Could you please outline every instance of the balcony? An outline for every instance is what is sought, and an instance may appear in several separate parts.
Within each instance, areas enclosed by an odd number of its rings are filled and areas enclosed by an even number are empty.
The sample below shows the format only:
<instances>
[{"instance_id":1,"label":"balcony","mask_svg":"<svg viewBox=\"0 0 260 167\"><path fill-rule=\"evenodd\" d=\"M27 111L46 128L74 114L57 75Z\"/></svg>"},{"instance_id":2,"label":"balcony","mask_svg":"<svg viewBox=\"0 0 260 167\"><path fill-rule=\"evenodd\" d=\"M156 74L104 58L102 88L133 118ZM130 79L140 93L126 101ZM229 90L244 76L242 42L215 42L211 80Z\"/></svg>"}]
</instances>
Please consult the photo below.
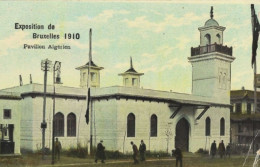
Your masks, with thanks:
<instances>
[{"instance_id":1,"label":"balcony","mask_svg":"<svg viewBox=\"0 0 260 167\"><path fill-rule=\"evenodd\" d=\"M222 46L224 45L218 44L215 43L215 44L203 46L201 46L194 48L192 46L191 51L191 56L201 55L202 54L214 52L217 52L229 55L230 56L232 56L232 47Z\"/></svg>"}]
</instances>

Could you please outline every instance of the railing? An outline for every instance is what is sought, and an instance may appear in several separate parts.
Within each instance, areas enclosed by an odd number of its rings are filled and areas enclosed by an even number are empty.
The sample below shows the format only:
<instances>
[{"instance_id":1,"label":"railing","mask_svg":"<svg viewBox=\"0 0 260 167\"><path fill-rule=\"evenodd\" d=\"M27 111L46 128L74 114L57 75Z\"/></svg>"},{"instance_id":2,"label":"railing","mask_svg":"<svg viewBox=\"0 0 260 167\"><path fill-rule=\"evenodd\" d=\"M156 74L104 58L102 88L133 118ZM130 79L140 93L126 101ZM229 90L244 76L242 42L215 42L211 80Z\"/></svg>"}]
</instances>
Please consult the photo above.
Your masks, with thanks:
<instances>
[{"instance_id":1,"label":"railing","mask_svg":"<svg viewBox=\"0 0 260 167\"><path fill-rule=\"evenodd\" d=\"M191 56L194 56L202 54L214 52L218 52L232 56L232 47L222 46L224 45L218 44L215 43L215 44L203 46L201 46L194 48L192 46L191 51Z\"/></svg>"}]
</instances>

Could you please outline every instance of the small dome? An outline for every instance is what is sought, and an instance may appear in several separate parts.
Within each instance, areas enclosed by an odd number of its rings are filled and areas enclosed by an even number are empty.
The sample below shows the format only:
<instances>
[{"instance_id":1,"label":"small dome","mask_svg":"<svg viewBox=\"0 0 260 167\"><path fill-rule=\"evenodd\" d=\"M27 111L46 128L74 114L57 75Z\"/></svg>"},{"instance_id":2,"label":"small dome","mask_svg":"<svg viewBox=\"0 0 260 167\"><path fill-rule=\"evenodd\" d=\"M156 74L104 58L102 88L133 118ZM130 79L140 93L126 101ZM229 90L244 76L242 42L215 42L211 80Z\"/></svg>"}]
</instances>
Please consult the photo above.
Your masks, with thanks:
<instances>
[{"instance_id":1,"label":"small dome","mask_svg":"<svg viewBox=\"0 0 260 167\"><path fill-rule=\"evenodd\" d=\"M219 26L218 22L217 21L213 19L210 19L205 22L205 27L215 26Z\"/></svg>"}]
</instances>

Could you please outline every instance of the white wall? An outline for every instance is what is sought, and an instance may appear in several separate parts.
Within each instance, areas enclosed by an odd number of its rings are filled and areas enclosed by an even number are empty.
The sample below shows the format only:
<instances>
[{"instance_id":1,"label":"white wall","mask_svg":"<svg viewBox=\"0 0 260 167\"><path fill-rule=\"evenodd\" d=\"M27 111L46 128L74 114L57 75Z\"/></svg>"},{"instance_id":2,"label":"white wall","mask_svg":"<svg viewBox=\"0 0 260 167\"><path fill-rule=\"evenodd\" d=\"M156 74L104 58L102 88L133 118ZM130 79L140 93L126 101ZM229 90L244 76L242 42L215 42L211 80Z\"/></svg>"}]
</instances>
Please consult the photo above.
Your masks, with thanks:
<instances>
[{"instance_id":1,"label":"white wall","mask_svg":"<svg viewBox=\"0 0 260 167\"><path fill-rule=\"evenodd\" d=\"M129 153L133 151L130 142L132 141L139 146L140 140L144 140L148 150L155 151L167 151L167 138L165 132L168 128L172 131L172 135L170 138L169 147L169 151L175 148L175 133L176 125L180 119L184 117L190 123L190 128L189 151L194 152L201 148L208 150L212 141L216 139L216 143L223 139L226 145L229 141L229 132L230 127L229 122L230 118L229 113L229 107L210 107L206 113L197 122L195 119L202 111L202 109L194 110L193 107L183 107L173 120L169 118L175 110L170 109L168 103L151 101L152 102L147 101L128 99L129 100L123 99L117 100L115 99L95 101L95 115L100 118L96 121L96 130L103 133L97 133L97 141L103 138L106 149L111 150L118 150L121 152ZM135 116L135 137L127 137L127 117L129 113L133 113ZM150 119L152 114L157 114L158 126L157 137L149 137L150 131ZM206 142L205 129L205 120L208 115L211 119L211 136L208 137ZM223 116L225 120L225 136L220 136L220 120ZM103 114L103 118L99 116Z\"/></svg>"},{"instance_id":2,"label":"white wall","mask_svg":"<svg viewBox=\"0 0 260 167\"><path fill-rule=\"evenodd\" d=\"M16 154L20 154L20 113L21 115L19 108L20 100L2 99L0 99L0 124L14 124L14 130L13 139L15 143L14 153ZM5 109L11 109L11 119L4 119L3 116L3 110Z\"/></svg>"}]
</instances>

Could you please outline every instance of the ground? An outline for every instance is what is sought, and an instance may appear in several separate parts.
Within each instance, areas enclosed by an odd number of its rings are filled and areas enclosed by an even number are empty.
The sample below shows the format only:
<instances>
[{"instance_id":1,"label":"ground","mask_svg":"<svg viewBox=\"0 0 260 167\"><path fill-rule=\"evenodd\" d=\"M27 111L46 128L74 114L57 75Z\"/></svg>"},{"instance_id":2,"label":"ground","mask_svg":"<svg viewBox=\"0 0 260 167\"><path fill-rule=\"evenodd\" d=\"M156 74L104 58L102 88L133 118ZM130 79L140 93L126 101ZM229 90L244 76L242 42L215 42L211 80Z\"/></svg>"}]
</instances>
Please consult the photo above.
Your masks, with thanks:
<instances>
[{"instance_id":1,"label":"ground","mask_svg":"<svg viewBox=\"0 0 260 167\"><path fill-rule=\"evenodd\" d=\"M97 167L101 166L112 167L129 167L136 166L141 167L145 166L150 167L156 167L160 166L165 167L175 167L175 160L173 157L153 158L148 158L146 162L141 162L134 166L132 159L108 160L107 159L105 164L101 164L100 161L96 164L93 158L78 158L63 156L62 155L60 161L56 162L54 166L62 166L85 167L83 166L92 167ZM224 158L222 159L218 158L212 159L208 156L188 153L190 154L184 154L183 167L236 167L240 166L242 167L245 159L245 155L237 155L230 158ZM45 156L45 160L41 160L41 154L35 154L31 155L25 155L18 157L0 157L0 167L8 167L19 166L17 167L42 166L48 167L52 166L51 164L51 156ZM250 155L244 167L252 167L254 159L254 155Z\"/></svg>"}]
</instances>

